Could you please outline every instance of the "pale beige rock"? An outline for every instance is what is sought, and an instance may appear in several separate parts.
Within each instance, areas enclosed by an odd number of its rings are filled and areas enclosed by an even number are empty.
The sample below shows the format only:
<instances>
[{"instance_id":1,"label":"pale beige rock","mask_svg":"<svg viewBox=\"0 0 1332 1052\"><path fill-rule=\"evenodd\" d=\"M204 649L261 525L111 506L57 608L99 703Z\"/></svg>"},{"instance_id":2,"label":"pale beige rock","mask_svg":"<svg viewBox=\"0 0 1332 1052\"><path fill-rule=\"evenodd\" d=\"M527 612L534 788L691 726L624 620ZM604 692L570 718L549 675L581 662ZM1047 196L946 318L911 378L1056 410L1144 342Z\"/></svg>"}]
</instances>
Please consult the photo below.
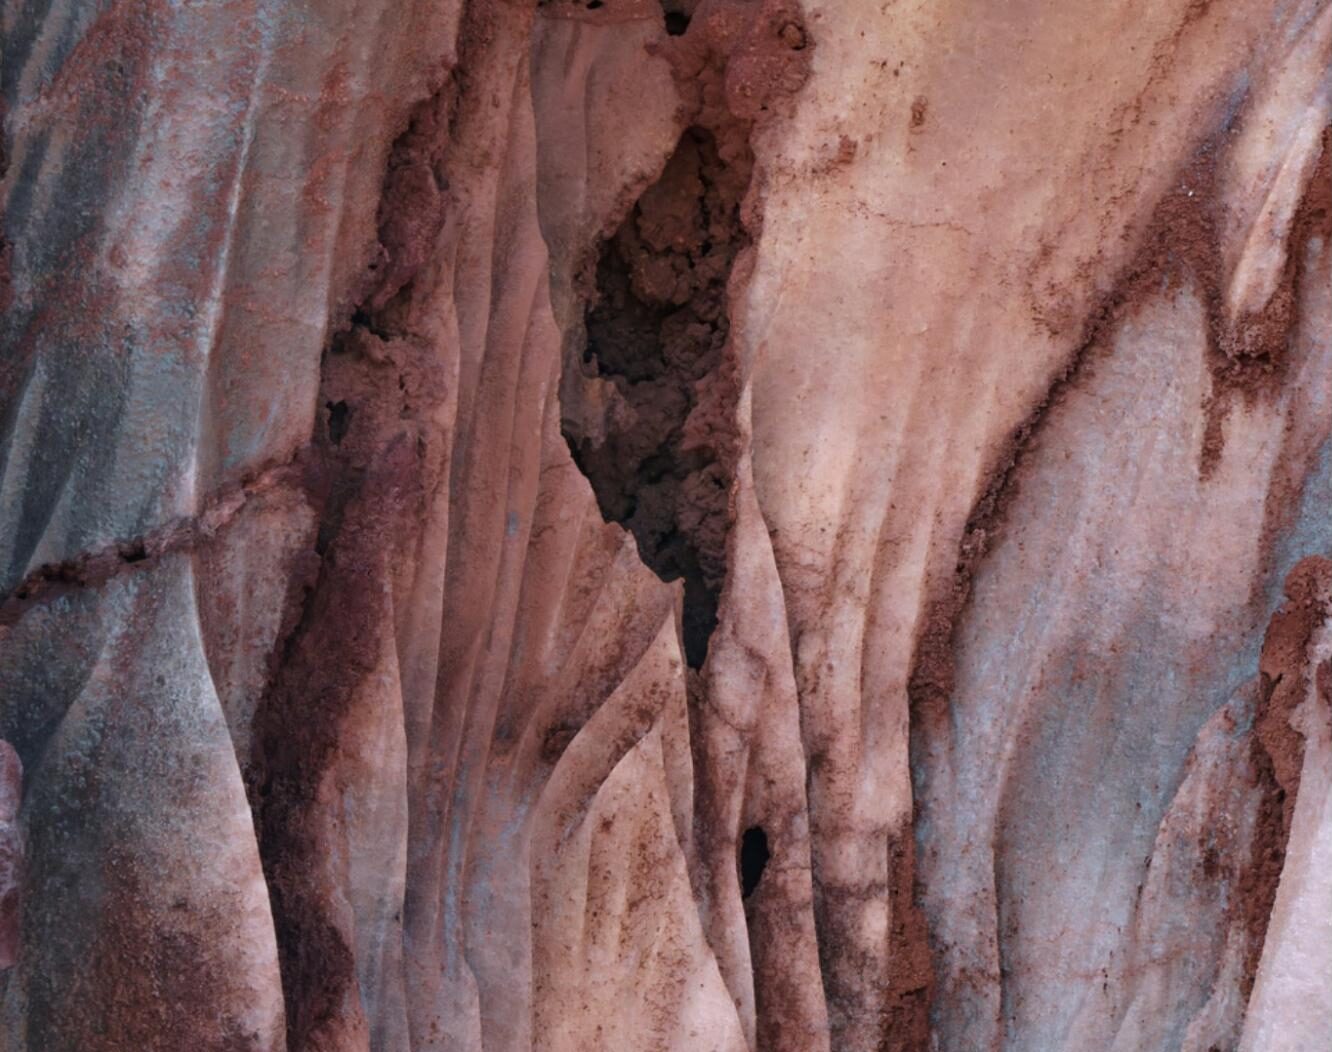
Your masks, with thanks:
<instances>
[{"instance_id":1,"label":"pale beige rock","mask_svg":"<svg viewBox=\"0 0 1332 1052\"><path fill-rule=\"evenodd\" d=\"M572 2L5 8L3 228L14 272L0 336L0 752L23 792L0 816L2 894L22 908L16 937L0 927L0 1050L574 1051L579 1050L1315 1050L1332 1041L1327 606L1282 583L1302 559L1332 555L1332 259L1326 220L1332 9L1320 0L961 4L750 0ZM603 516L565 436L571 422L598 449L640 421L584 331L601 241L616 232L695 122L714 136L727 175L755 151L741 247L727 276L724 364L698 381L689 441L727 446L726 574L705 664L686 667L685 589L652 573L635 537ZM1297 707L1277 708L1275 667L1302 685Z\"/></svg>"}]
</instances>

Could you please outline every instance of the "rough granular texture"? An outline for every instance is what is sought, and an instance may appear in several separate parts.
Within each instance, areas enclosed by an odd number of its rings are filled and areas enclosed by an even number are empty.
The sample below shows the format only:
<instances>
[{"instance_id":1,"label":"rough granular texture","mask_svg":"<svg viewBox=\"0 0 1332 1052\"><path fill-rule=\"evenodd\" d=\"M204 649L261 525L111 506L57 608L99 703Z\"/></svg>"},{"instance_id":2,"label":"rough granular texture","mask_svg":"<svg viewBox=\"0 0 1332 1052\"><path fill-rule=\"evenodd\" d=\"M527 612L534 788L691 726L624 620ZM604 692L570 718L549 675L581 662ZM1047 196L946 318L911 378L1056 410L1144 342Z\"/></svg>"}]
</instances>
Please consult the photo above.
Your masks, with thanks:
<instances>
[{"instance_id":1,"label":"rough granular texture","mask_svg":"<svg viewBox=\"0 0 1332 1052\"><path fill-rule=\"evenodd\" d=\"M718 600L726 571L726 547L737 440L734 414L739 391L735 359L729 344L728 304L737 291L733 274L761 225L750 192L755 159L749 141L755 126L783 108L809 75L810 43L796 4L782 0L706 0L699 4L664 8L670 39L649 49L668 60L693 124L686 128L658 180L643 193L601 250L589 281L583 371L606 379L598 407L587 406L587 388L567 383L562 386L564 431L576 463L592 483L602 515L631 529L645 563L665 580L684 580L683 641L688 664L701 668L716 621Z\"/></svg>"},{"instance_id":2,"label":"rough granular texture","mask_svg":"<svg viewBox=\"0 0 1332 1052\"><path fill-rule=\"evenodd\" d=\"M3 231L3 226L0 222L0 312L7 310L10 304L12 296L11 282L12 278L12 246ZM0 137L0 180L4 179L8 166L2 137ZM4 99L0 96L0 126L3 125L6 107ZM3 220L3 211L0 211L0 220Z\"/></svg>"},{"instance_id":3,"label":"rough granular texture","mask_svg":"<svg viewBox=\"0 0 1332 1052\"><path fill-rule=\"evenodd\" d=\"M1250 859L1241 873L1235 904L1247 932L1243 977L1245 994L1252 989L1281 875L1304 763L1305 737L1292 723L1292 717L1311 692L1324 705L1328 704L1330 680L1328 664L1315 665L1311 649L1316 631L1323 625L1332 609L1332 561L1318 555L1303 559L1287 574L1284 604L1273 616L1265 635L1260 663L1260 691L1250 752L1262 796Z\"/></svg>"},{"instance_id":4,"label":"rough granular texture","mask_svg":"<svg viewBox=\"0 0 1332 1052\"><path fill-rule=\"evenodd\" d=\"M336 6L48 2L7 15L0 52L0 1041L6 1052L664 1051L807 1052L1323 1047L1332 1028L1332 975L1318 940L1332 881L1315 863L1325 842L1332 594L1328 97L1332 12L1325 0L1162 0L1161 4L919 5L748 0L366 0Z\"/></svg>"},{"instance_id":5,"label":"rough granular texture","mask_svg":"<svg viewBox=\"0 0 1332 1052\"><path fill-rule=\"evenodd\" d=\"M584 365L611 384L603 434L588 437L566 422L566 433L577 464L592 482L603 516L632 530L645 563L664 579L685 581L684 637L689 664L700 667L716 620L717 599L725 576L729 494L736 441L732 419L737 392L734 364L727 357L727 283L738 254L750 241L739 219L753 163L747 151L729 165L720 160L714 135L701 127L687 128L660 179L643 194L614 235L605 242L596 266L596 291L588 312Z\"/></svg>"}]
</instances>

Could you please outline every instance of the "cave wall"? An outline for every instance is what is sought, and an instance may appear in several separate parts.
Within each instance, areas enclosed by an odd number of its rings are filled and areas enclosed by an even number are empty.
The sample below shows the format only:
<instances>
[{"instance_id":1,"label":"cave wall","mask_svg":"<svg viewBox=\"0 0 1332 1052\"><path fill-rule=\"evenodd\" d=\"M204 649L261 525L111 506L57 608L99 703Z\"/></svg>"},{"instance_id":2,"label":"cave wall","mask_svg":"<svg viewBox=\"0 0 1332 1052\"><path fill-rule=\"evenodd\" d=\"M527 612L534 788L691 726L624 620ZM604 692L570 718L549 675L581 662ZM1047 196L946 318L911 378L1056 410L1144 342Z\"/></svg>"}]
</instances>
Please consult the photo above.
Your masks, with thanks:
<instances>
[{"instance_id":1,"label":"cave wall","mask_svg":"<svg viewBox=\"0 0 1332 1052\"><path fill-rule=\"evenodd\" d=\"M1313 0L939 4L773 0L497 0L20 4L0 15L4 119L0 291L0 1042L4 1050L927 1050L1317 1050L1332 1042L1332 562L1331 7Z\"/></svg>"}]
</instances>

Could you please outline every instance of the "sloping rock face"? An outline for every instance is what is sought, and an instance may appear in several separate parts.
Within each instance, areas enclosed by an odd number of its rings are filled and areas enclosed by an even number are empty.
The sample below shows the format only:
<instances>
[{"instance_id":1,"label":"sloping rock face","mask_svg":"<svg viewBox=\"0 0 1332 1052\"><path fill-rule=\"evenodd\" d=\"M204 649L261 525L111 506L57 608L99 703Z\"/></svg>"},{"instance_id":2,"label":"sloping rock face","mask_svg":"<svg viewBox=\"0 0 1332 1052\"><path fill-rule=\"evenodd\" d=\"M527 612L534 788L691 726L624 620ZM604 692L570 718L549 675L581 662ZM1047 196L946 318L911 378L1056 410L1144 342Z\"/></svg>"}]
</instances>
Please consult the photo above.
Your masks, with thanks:
<instances>
[{"instance_id":1,"label":"sloping rock face","mask_svg":"<svg viewBox=\"0 0 1332 1052\"><path fill-rule=\"evenodd\" d=\"M1289 1052L1332 1048L1332 170L1332 6L1324 0L1034 0L981 4L862 0L244 0L220 4L10 2L0 18L4 119L0 291L0 1042L3 1052L582 1052L586 1050Z\"/></svg>"}]
</instances>

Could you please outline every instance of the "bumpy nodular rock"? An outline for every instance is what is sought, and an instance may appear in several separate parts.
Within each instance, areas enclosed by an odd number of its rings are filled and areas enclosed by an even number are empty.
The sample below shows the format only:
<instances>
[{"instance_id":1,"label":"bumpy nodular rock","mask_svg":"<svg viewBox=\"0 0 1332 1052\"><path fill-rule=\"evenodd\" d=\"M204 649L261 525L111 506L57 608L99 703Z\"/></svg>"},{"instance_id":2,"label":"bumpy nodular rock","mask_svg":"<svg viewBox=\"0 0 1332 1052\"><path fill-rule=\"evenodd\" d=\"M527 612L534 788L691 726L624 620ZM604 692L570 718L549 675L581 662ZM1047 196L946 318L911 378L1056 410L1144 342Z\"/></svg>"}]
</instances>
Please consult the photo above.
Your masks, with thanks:
<instances>
[{"instance_id":1,"label":"bumpy nodular rock","mask_svg":"<svg viewBox=\"0 0 1332 1052\"><path fill-rule=\"evenodd\" d=\"M824 1052L1273 1052L1332 1048L1332 172L1332 7L1324 0L905 4L860 0L491 0L22 4L0 14L0 1044L2 1052L585 1052L599 1049Z\"/></svg>"}]
</instances>

